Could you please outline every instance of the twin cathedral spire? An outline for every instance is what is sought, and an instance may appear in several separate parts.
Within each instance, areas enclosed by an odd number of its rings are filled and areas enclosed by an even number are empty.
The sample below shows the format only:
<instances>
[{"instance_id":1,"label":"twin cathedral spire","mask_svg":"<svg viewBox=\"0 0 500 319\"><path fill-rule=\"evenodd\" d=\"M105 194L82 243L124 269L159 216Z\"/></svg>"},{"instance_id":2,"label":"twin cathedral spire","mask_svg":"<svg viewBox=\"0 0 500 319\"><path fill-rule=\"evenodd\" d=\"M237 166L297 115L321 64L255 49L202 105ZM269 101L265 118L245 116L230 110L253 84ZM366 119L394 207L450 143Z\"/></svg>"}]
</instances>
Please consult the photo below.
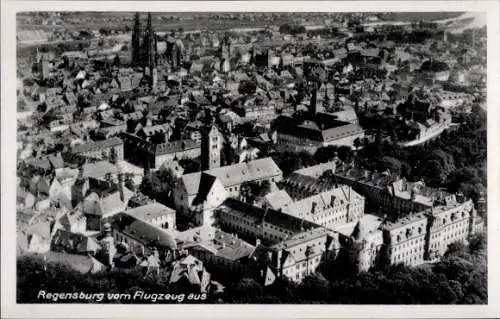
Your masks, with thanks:
<instances>
[{"instance_id":1,"label":"twin cathedral spire","mask_svg":"<svg viewBox=\"0 0 500 319\"><path fill-rule=\"evenodd\" d=\"M158 63L157 42L157 37L152 25L152 17L151 13L148 13L147 23L146 28L141 27L140 14L136 12L135 17L135 21L132 33L132 61L133 65L149 69L149 71L156 67Z\"/></svg>"}]
</instances>

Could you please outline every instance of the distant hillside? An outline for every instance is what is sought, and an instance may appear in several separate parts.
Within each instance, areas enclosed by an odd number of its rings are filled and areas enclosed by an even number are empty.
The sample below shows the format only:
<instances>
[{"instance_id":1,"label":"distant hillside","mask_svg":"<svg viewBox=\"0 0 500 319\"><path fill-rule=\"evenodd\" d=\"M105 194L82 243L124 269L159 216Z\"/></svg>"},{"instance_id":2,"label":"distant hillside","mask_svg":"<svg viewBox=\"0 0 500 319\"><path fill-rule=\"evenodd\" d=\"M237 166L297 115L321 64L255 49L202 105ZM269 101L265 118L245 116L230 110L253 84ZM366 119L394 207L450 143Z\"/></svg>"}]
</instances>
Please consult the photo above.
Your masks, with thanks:
<instances>
[{"instance_id":1,"label":"distant hillside","mask_svg":"<svg viewBox=\"0 0 500 319\"><path fill-rule=\"evenodd\" d=\"M455 18L465 13L463 12L393 12L389 13L385 13L382 20L403 21L415 21L426 20L426 21L433 20L431 21L438 20Z\"/></svg>"}]
</instances>

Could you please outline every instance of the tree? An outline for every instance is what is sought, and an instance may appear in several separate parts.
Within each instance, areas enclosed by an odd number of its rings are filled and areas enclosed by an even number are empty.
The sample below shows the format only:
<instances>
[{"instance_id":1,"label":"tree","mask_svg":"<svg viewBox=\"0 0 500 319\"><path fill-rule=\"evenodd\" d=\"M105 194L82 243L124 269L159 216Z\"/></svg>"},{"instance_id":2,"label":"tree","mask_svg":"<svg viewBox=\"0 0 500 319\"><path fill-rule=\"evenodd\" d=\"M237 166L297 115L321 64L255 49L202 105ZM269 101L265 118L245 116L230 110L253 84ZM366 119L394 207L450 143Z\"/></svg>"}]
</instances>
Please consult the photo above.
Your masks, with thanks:
<instances>
[{"instance_id":1,"label":"tree","mask_svg":"<svg viewBox=\"0 0 500 319\"><path fill-rule=\"evenodd\" d=\"M238 90L240 94L246 95L250 95L255 93L257 88L257 84L253 81L247 80L245 80L240 82Z\"/></svg>"},{"instance_id":2,"label":"tree","mask_svg":"<svg viewBox=\"0 0 500 319\"><path fill-rule=\"evenodd\" d=\"M241 184L240 191L240 195L242 199L246 202L251 203L256 200L266 195L270 190L270 184L267 180L260 183L253 181L245 182Z\"/></svg>"},{"instance_id":3,"label":"tree","mask_svg":"<svg viewBox=\"0 0 500 319\"><path fill-rule=\"evenodd\" d=\"M251 278L243 278L233 286L227 287L225 293L225 300L232 302L244 303L248 303L258 301L263 295L263 287L257 282Z\"/></svg>"},{"instance_id":4,"label":"tree","mask_svg":"<svg viewBox=\"0 0 500 319\"><path fill-rule=\"evenodd\" d=\"M298 292L301 297L306 300L310 300L319 301L328 299L329 293L329 282L324 276L319 273L314 273L314 274L306 276L303 280L298 288Z\"/></svg>"},{"instance_id":5,"label":"tree","mask_svg":"<svg viewBox=\"0 0 500 319\"><path fill-rule=\"evenodd\" d=\"M149 175L145 175L143 178L141 183L139 187L140 192L141 192L147 195L152 195L154 190L154 186L152 181Z\"/></svg>"},{"instance_id":6,"label":"tree","mask_svg":"<svg viewBox=\"0 0 500 319\"><path fill-rule=\"evenodd\" d=\"M284 24L279 27L279 32L283 34L291 34L292 30L292 27L288 24Z\"/></svg>"},{"instance_id":7,"label":"tree","mask_svg":"<svg viewBox=\"0 0 500 319\"><path fill-rule=\"evenodd\" d=\"M181 165L184 169L184 174L192 173L194 172L198 172L201 170L201 166L199 161L196 161L192 159L186 158L179 160L179 165Z\"/></svg>"},{"instance_id":8,"label":"tree","mask_svg":"<svg viewBox=\"0 0 500 319\"><path fill-rule=\"evenodd\" d=\"M330 146L322 147L318 148L314 155L314 158L317 162L322 163L330 161L334 159L337 155L338 147L333 145L328 145Z\"/></svg>"},{"instance_id":9,"label":"tree","mask_svg":"<svg viewBox=\"0 0 500 319\"><path fill-rule=\"evenodd\" d=\"M388 170L393 174L401 175L402 166L401 161L395 158L387 156L383 156L380 166L380 170L383 171Z\"/></svg>"},{"instance_id":10,"label":"tree","mask_svg":"<svg viewBox=\"0 0 500 319\"><path fill-rule=\"evenodd\" d=\"M485 232L480 232L482 233L477 233L472 235L469 239L469 250L472 255L477 255L481 253L486 251L487 246L486 245L486 240L487 238Z\"/></svg>"}]
</instances>

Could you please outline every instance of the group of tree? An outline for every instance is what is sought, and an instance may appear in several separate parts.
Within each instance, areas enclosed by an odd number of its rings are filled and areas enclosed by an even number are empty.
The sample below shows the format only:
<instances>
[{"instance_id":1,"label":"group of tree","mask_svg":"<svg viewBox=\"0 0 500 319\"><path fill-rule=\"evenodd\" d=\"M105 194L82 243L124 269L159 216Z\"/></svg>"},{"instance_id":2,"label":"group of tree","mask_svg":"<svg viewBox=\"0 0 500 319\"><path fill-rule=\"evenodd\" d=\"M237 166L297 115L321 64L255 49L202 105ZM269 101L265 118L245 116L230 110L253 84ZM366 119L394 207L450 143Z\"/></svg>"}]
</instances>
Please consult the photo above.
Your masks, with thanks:
<instances>
[{"instance_id":1,"label":"group of tree","mask_svg":"<svg viewBox=\"0 0 500 319\"><path fill-rule=\"evenodd\" d=\"M115 268L111 270L105 270L92 274L83 274L74 270L65 264L54 262L47 262L39 255L26 255L18 258L17 263L17 302L22 303L91 303L96 301L84 299L73 300L69 299L49 300L38 297L39 291L66 293L72 294L81 292L86 294L99 293L105 293L102 303L149 303L153 301L129 300L125 299L117 300L108 300L108 294L130 293L132 297L136 291L143 291L148 294L183 293L196 292L196 286L185 284L173 285L169 283L170 275L170 268L160 268L159 272L154 271L146 272L142 269L134 268ZM214 294L209 294L208 300L202 302L212 303ZM197 303L201 302L185 298L183 302L190 303ZM177 303L177 301L169 301L159 300L155 303Z\"/></svg>"},{"instance_id":2,"label":"group of tree","mask_svg":"<svg viewBox=\"0 0 500 319\"><path fill-rule=\"evenodd\" d=\"M478 107L474 107L470 114L460 116L455 120L461 124L456 129L445 131L438 137L423 144L412 147L401 147L389 139L383 137L384 133L381 129L376 130L374 141L360 140L356 143L357 151L344 147L331 146L319 148L313 156L301 153L292 155L284 153L276 155L276 161L285 174L296 169L332 160L337 156L340 160L349 162L354 160L356 164L368 170L382 172L388 170L393 174L399 175L410 181L417 181L422 180L431 187L444 188L453 193L461 192L476 203L482 193L486 193L487 180L486 175L487 137L485 111Z\"/></svg>"},{"instance_id":3,"label":"group of tree","mask_svg":"<svg viewBox=\"0 0 500 319\"><path fill-rule=\"evenodd\" d=\"M250 182L245 182L241 185L240 190L240 195L243 201L248 203L252 203L257 200L269 193L271 189L269 181L262 181L261 183L253 181L248 181Z\"/></svg>"},{"instance_id":4,"label":"group of tree","mask_svg":"<svg viewBox=\"0 0 500 319\"><path fill-rule=\"evenodd\" d=\"M307 32L305 26L300 25L296 25L284 24L279 27L279 32L283 34L288 34L295 35Z\"/></svg>"}]
</instances>

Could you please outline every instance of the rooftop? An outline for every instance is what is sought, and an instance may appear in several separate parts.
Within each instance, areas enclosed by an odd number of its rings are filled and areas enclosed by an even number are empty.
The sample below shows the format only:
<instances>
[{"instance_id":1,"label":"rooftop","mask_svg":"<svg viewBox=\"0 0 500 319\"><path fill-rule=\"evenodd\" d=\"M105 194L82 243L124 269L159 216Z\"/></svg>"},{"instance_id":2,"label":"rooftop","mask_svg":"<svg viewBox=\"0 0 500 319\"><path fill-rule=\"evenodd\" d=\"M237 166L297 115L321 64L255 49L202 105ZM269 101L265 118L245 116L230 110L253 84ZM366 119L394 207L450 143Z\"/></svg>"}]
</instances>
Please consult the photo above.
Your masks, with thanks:
<instances>
[{"instance_id":1,"label":"rooftop","mask_svg":"<svg viewBox=\"0 0 500 319\"><path fill-rule=\"evenodd\" d=\"M384 230L393 230L404 226L413 223L426 219L427 219L427 217L424 212L420 212L416 214L410 214L393 222L386 221L382 226Z\"/></svg>"},{"instance_id":2,"label":"rooftop","mask_svg":"<svg viewBox=\"0 0 500 319\"><path fill-rule=\"evenodd\" d=\"M147 221L151 219L161 217L167 215L175 214L175 211L168 207L159 203L153 203L141 206L126 210L125 213L134 217L140 220Z\"/></svg>"},{"instance_id":3,"label":"rooftop","mask_svg":"<svg viewBox=\"0 0 500 319\"><path fill-rule=\"evenodd\" d=\"M319 178L324 172L328 170L332 170L332 172L335 172L336 167L336 163L334 161L330 161L326 163L322 163L304 168L299 169L293 172L305 176L315 177L313 178Z\"/></svg>"},{"instance_id":4,"label":"rooftop","mask_svg":"<svg viewBox=\"0 0 500 319\"><path fill-rule=\"evenodd\" d=\"M380 217L373 215L369 214L365 214L359 221L359 222L363 229L364 234L375 232L379 228L383 221ZM336 226L334 230L339 233L345 236L350 237L353 233L358 223L358 221L354 221L337 227Z\"/></svg>"},{"instance_id":5,"label":"rooftop","mask_svg":"<svg viewBox=\"0 0 500 319\"><path fill-rule=\"evenodd\" d=\"M113 216L113 228L122 233L133 238L138 241L147 246L159 246L171 248L176 248L176 242L171 232L144 221L135 218L126 214L120 213L120 214Z\"/></svg>"},{"instance_id":6,"label":"rooftop","mask_svg":"<svg viewBox=\"0 0 500 319\"><path fill-rule=\"evenodd\" d=\"M304 232L306 230L321 227L316 224L303 219L292 216L273 209L265 209L253 206L235 199L229 198L219 207L222 212L226 211L244 216L248 219L252 219L255 224L259 225L265 222L289 231L296 233Z\"/></svg>"},{"instance_id":7,"label":"rooftop","mask_svg":"<svg viewBox=\"0 0 500 319\"><path fill-rule=\"evenodd\" d=\"M205 171L203 173L211 175L218 178L225 187L229 187L234 185L238 185L244 182L262 179L283 174L276 163L269 157L244 163L240 163L221 167ZM201 172L197 172L193 173L182 175L182 180L189 195L197 194L200 188Z\"/></svg>"},{"instance_id":8,"label":"rooftop","mask_svg":"<svg viewBox=\"0 0 500 319\"><path fill-rule=\"evenodd\" d=\"M304 231L290 237L290 238L272 246L271 249L287 249L292 247L303 243L309 241L328 235L330 232L321 227L322 228L317 228L306 231Z\"/></svg>"},{"instance_id":9,"label":"rooftop","mask_svg":"<svg viewBox=\"0 0 500 319\"><path fill-rule=\"evenodd\" d=\"M112 147L118 146L124 143L123 142L120 138L113 137L113 138L108 139L100 141L93 142L82 144L76 145L72 148L73 153L83 153L91 151L97 151Z\"/></svg>"}]
</instances>

